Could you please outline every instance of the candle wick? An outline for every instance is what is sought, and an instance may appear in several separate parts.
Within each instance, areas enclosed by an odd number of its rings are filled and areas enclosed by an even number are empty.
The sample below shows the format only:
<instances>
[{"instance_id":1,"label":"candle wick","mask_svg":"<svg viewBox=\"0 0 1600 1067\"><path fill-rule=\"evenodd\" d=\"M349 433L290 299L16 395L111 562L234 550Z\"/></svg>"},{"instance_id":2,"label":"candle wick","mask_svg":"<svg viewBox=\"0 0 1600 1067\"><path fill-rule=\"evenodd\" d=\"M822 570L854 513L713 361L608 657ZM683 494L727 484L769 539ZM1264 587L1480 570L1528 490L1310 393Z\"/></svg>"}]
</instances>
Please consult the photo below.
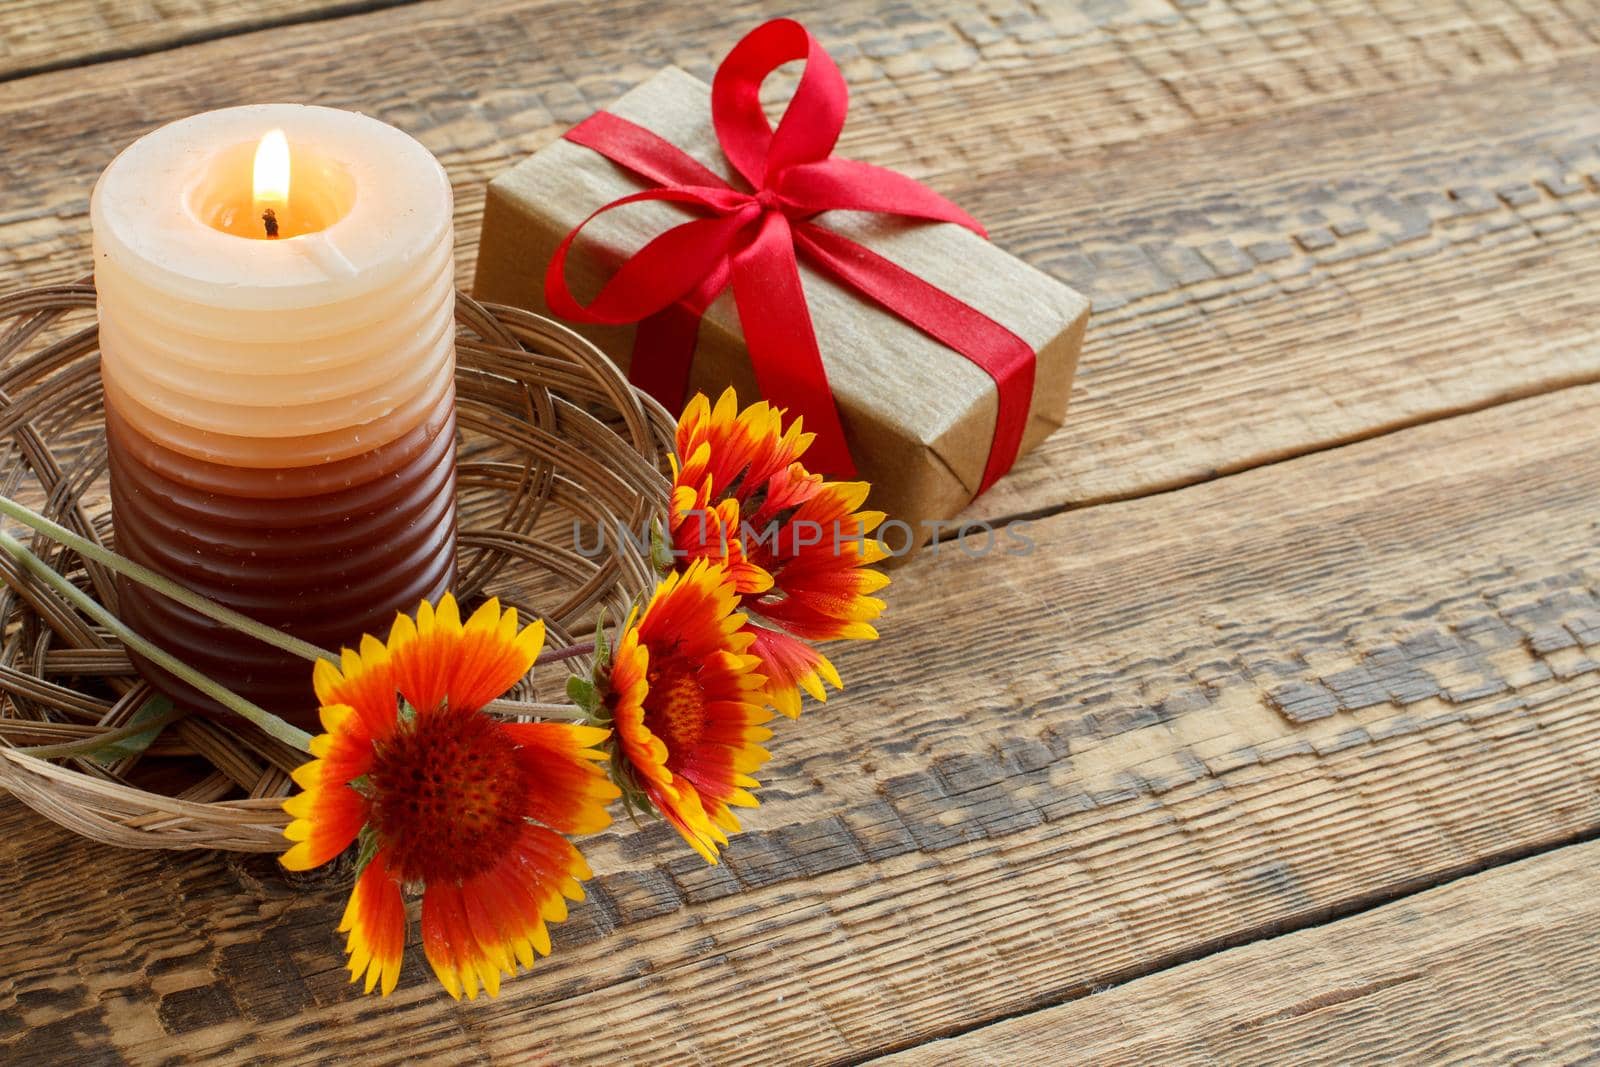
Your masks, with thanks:
<instances>
[{"instance_id":1,"label":"candle wick","mask_svg":"<svg viewBox=\"0 0 1600 1067\"><path fill-rule=\"evenodd\" d=\"M279 236L279 225L274 208L268 207L263 212L261 217L265 229L266 237L274 239Z\"/></svg>"}]
</instances>

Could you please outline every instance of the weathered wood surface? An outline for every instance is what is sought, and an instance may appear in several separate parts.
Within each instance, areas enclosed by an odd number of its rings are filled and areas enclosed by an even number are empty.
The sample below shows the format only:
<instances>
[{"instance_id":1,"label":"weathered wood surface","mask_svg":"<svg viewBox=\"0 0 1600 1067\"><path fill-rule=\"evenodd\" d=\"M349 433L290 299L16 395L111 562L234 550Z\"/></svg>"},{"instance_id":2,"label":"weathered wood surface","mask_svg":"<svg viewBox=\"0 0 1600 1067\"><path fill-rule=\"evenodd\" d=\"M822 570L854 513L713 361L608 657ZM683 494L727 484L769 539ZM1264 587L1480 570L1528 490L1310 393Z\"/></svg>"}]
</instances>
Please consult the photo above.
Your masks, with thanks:
<instances>
[{"instance_id":1,"label":"weathered wood surface","mask_svg":"<svg viewBox=\"0 0 1600 1067\"><path fill-rule=\"evenodd\" d=\"M267 859L104 853L9 807L0 809L0 956L10 964L0 998L4 1049L112 1047L138 1063L181 1049L200 1055L320 1059L405 1037L404 1053L426 1059L725 1062L775 1054L800 1062L850 1059L898 1049L1083 995L1094 988L1426 887L1437 880L1600 831L1600 720L1596 716L1600 621L1593 501L1600 488L1600 387L1579 387L1145 499L1056 515L1025 528L1036 549L1027 558L923 556L900 571L886 642L841 656L851 692L780 732L763 805L717 869L677 849L661 826L591 838L592 896L557 933L558 951L492 1001L458 1006L439 998L414 943L406 985L383 1006L346 987L334 931L345 886L295 890Z\"/></svg>"},{"instance_id":2,"label":"weathered wood surface","mask_svg":"<svg viewBox=\"0 0 1600 1067\"><path fill-rule=\"evenodd\" d=\"M1469 5L1139 0L1097 4L939 1L920 5L802 4L796 8L841 60L852 89L852 113L840 151L909 171L971 207L1004 246L1086 290L1098 303L1069 426L977 506L977 514L1004 517L1133 496L1600 375L1600 265L1590 253L1600 195L1600 117L1583 87L1600 82L1600 8L1554 0L1487 0ZM762 4L681 5L452 0L236 37L119 62L1 84L0 285L75 277L86 265L88 188L115 150L156 123L206 108L279 97L366 109L413 132L444 160L456 183L463 280L475 246L486 180L669 61L708 77L720 53L763 14Z\"/></svg>"},{"instance_id":3,"label":"weathered wood surface","mask_svg":"<svg viewBox=\"0 0 1600 1067\"><path fill-rule=\"evenodd\" d=\"M1568 1063L1600 1059L1600 969L1594 966L1595 930L1600 927L1600 843L1590 842L1514 863L1326 925L1234 949L1045 1011L1011 1020L875 1062L896 1065L1122 1064L1306 1063L1324 1060L1336 1048L1365 1063Z\"/></svg>"},{"instance_id":4,"label":"weathered wood surface","mask_svg":"<svg viewBox=\"0 0 1600 1067\"><path fill-rule=\"evenodd\" d=\"M120 57L144 54L209 39L380 8L415 0L6 0L0 11L0 80L20 78L43 71L70 68Z\"/></svg>"},{"instance_id":5,"label":"weathered wood surface","mask_svg":"<svg viewBox=\"0 0 1600 1067\"><path fill-rule=\"evenodd\" d=\"M334 931L346 886L293 887L268 859L105 853L0 798L0 1060L419 1058L727 1062L862 1059L999 1022L1006 1034L1100 1007L1080 997L1111 982L1129 997L1179 963L1336 917L1600 829L1600 9L1562 0L1478 0L1470 5L1305 0L799 6L853 87L844 152L914 173L971 207L1000 242L1082 287L1098 304L1069 425L979 504L976 514L1044 517L980 560L949 547L898 572L883 642L839 657L852 688L784 730L761 808L726 864L713 869L673 850L670 834L621 826L588 847L600 877L557 938L558 952L494 1002L454 1006L434 989L413 944L406 985L388 1004L359 999L344 983ZM363 108L415 132L450 168L458 198L463 278L477 240L483 181L669 61L706 77L725 47L768 12L752 1L724 5L443 0L0 82L0 288L82 274L94 175L124 143L158 122L214 106L281 97ZM1554 997L1518 1005L1563 1053L1576 1012ZM1369 1031L1315 1031L1325 1058L1351 1060ZM1527 968L1516 944L1486 940L1481 970ZM1397 1058L1426 1057L1429 1028L1394 1026ZM1035 544L1025 558L1000 554L1023 533Z\"/></svg>"}]
</instances>

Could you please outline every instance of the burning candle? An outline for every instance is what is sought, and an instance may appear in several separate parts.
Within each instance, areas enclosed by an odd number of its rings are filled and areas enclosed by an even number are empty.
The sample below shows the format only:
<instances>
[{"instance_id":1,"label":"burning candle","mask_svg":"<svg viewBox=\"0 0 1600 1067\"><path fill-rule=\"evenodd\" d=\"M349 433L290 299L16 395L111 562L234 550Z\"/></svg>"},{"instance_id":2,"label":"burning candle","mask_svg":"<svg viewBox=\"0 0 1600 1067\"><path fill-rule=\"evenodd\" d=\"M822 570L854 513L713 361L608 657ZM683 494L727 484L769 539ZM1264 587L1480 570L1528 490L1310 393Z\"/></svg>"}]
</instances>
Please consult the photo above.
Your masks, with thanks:
<instances>
[{"instance_id":1,"label":"burning candle","mask_svg":"<svg viewBox=\"0 0 1600 1067\"><path fill-rule=\"evenodd\" d=\"M164 126L131 145L103 172L91 203L114 529L119 551L216 601L323 647L354 646L364 632L383 633L396 613L443 594L454 575L455 475L452 195L442 167L420 144L394 128L357 114L295 104L217 110ZM308 665L129 582L119 584L119 612L138 632L244 696L303 725L315 719ZM188 707L215 712L213 704L148 663L138 664L150 682Z\"/></svg>"}]
</instances>

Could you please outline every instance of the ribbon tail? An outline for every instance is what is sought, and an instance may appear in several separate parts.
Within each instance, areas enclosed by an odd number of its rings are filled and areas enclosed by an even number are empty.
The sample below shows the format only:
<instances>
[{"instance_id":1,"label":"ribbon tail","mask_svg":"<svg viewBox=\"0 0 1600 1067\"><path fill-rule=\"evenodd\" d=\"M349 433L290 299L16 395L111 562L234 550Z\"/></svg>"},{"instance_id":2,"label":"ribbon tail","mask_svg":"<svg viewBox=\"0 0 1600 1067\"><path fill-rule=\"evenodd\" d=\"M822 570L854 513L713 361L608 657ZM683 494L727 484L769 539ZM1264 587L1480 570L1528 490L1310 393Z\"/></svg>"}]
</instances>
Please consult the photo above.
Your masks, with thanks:
<instances>
[{"instance_id":1,"label":"ribbon tail","mask_svg":"<svg viewBox=\"0 0 1600 1067\"><path fill-rule=\"evenodd\" d=\"M732 283L741 323L761 394L787 407L816 436L808 454L807 465L836 478L854 478L855 470L816 341L794 252L794 237L787 219L776 211L765 215L759 231L747 247L733 257Z\"/></svg>"},{"instance_id":2,"label":"ribbon tail","mask_svg":"<svg viewBox=\"0 0 1600 1067\"><path fill-rule=\"evenodd\" d=\"M693 291L679 302L641 320L636 331L628 375L631 383L658 401L671 412L681 412L687 402L693 357L697 346L699 327L706 309L729 283L731 270L725 258Z\"/></svg>"},{"instance_id":3,"label":"ribbon tail","mask_svg":"<svg viewBox=\"0 0 1600 1067\"><path fill-rule=\"evenodd\" d=\"M996 426L978 493L985 491L1015 463L1027 423L1035 377L1036 355L1026 341L994 320L887 259L844 237L815 224L801 224L794 229L796 245L823 271L983 368L995 383L998 396Z\"/></svg>"}]
</instances>

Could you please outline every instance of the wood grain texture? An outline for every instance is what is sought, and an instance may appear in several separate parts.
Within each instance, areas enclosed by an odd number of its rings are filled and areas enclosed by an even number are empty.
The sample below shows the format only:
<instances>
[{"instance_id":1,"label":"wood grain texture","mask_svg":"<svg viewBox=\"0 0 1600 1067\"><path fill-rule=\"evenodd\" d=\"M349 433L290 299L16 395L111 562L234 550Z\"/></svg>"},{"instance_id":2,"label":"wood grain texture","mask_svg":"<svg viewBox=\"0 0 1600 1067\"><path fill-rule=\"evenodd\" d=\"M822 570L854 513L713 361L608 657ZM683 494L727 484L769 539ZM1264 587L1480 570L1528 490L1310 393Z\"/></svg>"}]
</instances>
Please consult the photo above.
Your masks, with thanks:
<instances>
[{"instance_id":1,"label":"wood grain texture","mask_svg":"<svg viewBox=\"0 0 1600 1067\"><path fill-rule=\"evenodd\" d=\"M776 737L763 802L718 868L684 852L663 827L618 827L585 843L598 874L588 900L557 933L558 951L491 1003L454 1005L440 997L413 942L404 987L384 1005L346 987L335 933L344 884L297 889L265 859L109 854L63 835L11 805L0 806L0 896L12 903L0 932L0 1054L108 1046L132 1062L156 1062L175 1048L218 1058L332 1059L407 1035L393 1053L428 1059L708 1062L770 1058L822 1063L894 1051L1402 894L1493 861L1600 831L1600 552L1592 506L1600 484L1600 387L1577 387L1162 495L1063 514L1010 530L1034 543L1030 556L926 554L899 572L882 643L839 656L851 688Z\"/></svg>"},{"instance_id":2,"label":"wood grain texture","mask_svg":"<svg viewBox=\"0 0 1600 1067\"><path fill-rule=\"evenodd\" d=\"M1600 970L1593 967L1594 931L1600 924L1600 902L1593 890L1600 873L1600 843L1588 842L1488 871L1340 921L1234 949L1048 1010L1017 1018L874 1062L889 1065L1121 1064L1314 1063L1576 1063L1600 1059L1600 1024L1593 1011L1600 998Z\"/></svg>"},{"instance_id":3,"label":"wood grain texture","mask_svg":"<svg viewBox=\"0 0 1600 1067\"><path fill-rule=\"evenodd\" d=\"M158 51L191 42L382 7L411 0L8 0L0 9L0 80L27 76L33 72L81 66L111 58Z\"/></svg>"},{"instance_id":4,"label":"wood grain texture","mask_svg":"<svg viewBox=\"0 0 1600 1067\"><path fill-rule=\"evenodd\" d=\"M225 1060L417 1059L701 1062L857 1060L1060 1004L1112 982L1129 991L1185 960L1335 917L1600 828L1600 554L1592 510L1600 479L1600 387L1600 261L1594 256L1600 129L1587 88L1600 81L1600 9L1567 0L1410 4L1376 0L1118 0L1090 3L937 0L920 5L802 4L795 8L844 64L853 112L840 150L926 179L989 223L999 243L1093 295L1098 306L1068 426L982 501L976 515L1020 517L980 559L949 545L898 572L883 643L839 656L851 689L780 735L763 806L718 869L682 852L662 827L619 827L585 845L600 877L557 936L558 952L494 1002L455 1006L437 992L413 943L404 989L386 1005L354 996L339 965L340 876L303 886L263 859L104 853L0 799L0 1059L159 1062L179 1053ZM718 5L444 0L0 83L0 287L75 277L87 266L87 191L116 150L157 123L210 107L281 97L364 109L410 130L443 158L456 187L463 278L468 277L487 179L667 62L706 78L733 39L771 11L753 0ZM1359 1059L1371 1029L1307 1030L1367 999L1319 1001L1258 1031L1319 1038L1332 1059ZM1527 910L1526 925L1569 918L1558 902ZM1370 1003L1405 1006L1410 987L1374 989ZM1561 1029L1547 1048L1583 1050Z\"/></svg>"},{"instance_id":5,"label":"wood grain texture","mask_svg":"<svg viewBox=\"0 0 1600 1067\"><path fill-rule=\"evenodd\" d=\"M976 516L1025 515L1146 493L1600 375L1600 266L1591 251L1600 192L1600 120L1582 87L1600 81L1600 9L1563 0L1414 4L1360 0L1179 3L1163 0L1035 5L1019 0L944 1L908 6L802 4L797 9L841 61L852 88L852 114L840 150L927 179L990 224L997 242L1093 295L1097 305L1068 427L977 505ZM0 225L0 278L9 284L76 277L85 268L87 191L115 150L156 123L207 108L273 97L364 108L413 132L444 159L456 186L463 280L468 278L487 179L668 62L708 78L719 55L766 11L755 2L712 5L449 0L0 84L0 180L8 194Z\"/></svg>"}]
</instances>

